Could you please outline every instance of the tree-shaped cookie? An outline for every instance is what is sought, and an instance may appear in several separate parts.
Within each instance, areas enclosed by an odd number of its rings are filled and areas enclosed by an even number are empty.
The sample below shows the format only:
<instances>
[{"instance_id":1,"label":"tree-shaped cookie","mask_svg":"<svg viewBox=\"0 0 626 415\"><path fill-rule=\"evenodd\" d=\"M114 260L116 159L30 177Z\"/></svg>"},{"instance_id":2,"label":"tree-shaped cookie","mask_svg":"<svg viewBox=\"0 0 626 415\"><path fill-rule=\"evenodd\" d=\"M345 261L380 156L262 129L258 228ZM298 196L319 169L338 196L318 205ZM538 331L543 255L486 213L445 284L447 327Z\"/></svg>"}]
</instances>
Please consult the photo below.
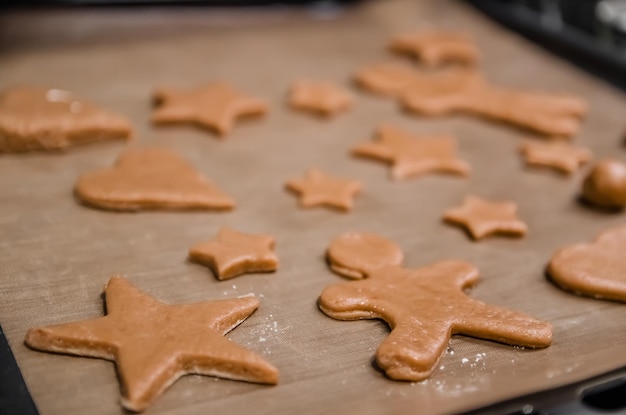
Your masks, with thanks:
<instances>
[{"instance_id":1,"label":"tree-shaped cookie","mask_svg":"<svg viewBox=\"0 0 626 415\"><path fill-rule=\"evenodd\" d=\"M391 378L396 380L419 381L428 377L433 371L440 357L444 353L452 334L460 334L524 347L539 348L550 346L552 338L551 324L536 319L528 315L489 305L468 297L463 291L478 281L478 270L471 264L457 260L440 261L417 269L409 269L401 266L402 254L400 248L391 241L376 235L355 233L342 234L332 242L328 251L328 258L332 269L343 276L364 279L336 284L324 289L318 303L321 310L330 317L341 320L372 319L382 319L389 325L391 332L388 338L381 344L376 353L376 363Z\"/></svg>"}]
</instances>

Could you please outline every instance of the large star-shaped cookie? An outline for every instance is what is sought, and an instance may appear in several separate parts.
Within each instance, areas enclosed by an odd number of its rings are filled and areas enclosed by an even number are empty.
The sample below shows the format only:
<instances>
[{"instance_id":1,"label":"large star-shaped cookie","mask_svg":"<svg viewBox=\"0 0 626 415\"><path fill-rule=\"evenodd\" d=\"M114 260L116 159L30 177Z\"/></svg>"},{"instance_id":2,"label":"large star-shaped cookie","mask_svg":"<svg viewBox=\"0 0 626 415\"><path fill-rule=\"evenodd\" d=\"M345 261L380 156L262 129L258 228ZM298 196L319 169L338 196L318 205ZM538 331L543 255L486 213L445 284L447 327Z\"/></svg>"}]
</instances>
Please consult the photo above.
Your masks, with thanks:
<instances>
[{"instance_id":1,"label":"large star-shaped cookie","mask_svg":"<svg viewBox=\"0 0 626 415\"><path fill-rule=\"evenodd\" d=\"M229 279L245 273L264 272L276 271L278 264L278 259L273 251L275 244L274 238L268 235L255 235L242 233L226 227L220 230L214 239L194 245L189 252L189 259L209 266L219 280Z\"/></svg>"},{"instance_id":2,"label":"large star-shaped cookie","mask_svg":"<svg viewBox=\"0 0 626 415\"><path fill-rule=\"evenodd\" d=\"M89 172L80 177L75 187L76 196L88 205L110 210L132 211L150 209L216 209L232 209L236 203L207 179L198 173L190 164L175 153L161 148L138 148L129 150L120 155L114 167Z\"/></svg>"},{"instance_id":3,"label":"large star-shaped cookie","mask_svg":"<svg viewBox=\"0 0 626 415\"><path fill-rule=\"evenodd\" d=\"M615 300L626 302L626 262L623 257L626 250L626 226L621 226L604 231L591 243L570 245L560 249L552 256L548 268L548 273L553 281L561 287L575 293L597 298Z\"/></svg>"},{"instance_id":4,"label":"large star-shaped cookie","mask_svg":"<svg viewBox=\"0 0 626 415\"><path fill-rule=\"evenodd\" d=\"M391 172L391 178L398 180L434 172L454 174L464 176L468 175L471 169L468 163L458 158L456 151L456 142L453 138L444 136L420 137L415 137L397 128L389 126L380 126L377 132L377 136L373 142L366 142L353 148L353 154L383 161L392 165Z\"/></svg>"},{"instance_id":5,"label":"large star-shaped cookie","mask_svg":"<svg viewBox=\"0 0 626 415\"><path fill-rule=\"evenodd\" d=\"M472 40L462 34L430 31L422 31L398 35L392 38L389 46L391 50L400 53L412 55L425 65L433 67L452 62L467 64L475 64L479 59L479 52Z\"/></svg>"},{"instance_id":6,"label":"large star-shaped cookie","mask_svg":"<svg viewBox=\"0 0 626 415\"><path fill-rule=\"evenodd\" d=\"M351 94L343 88L327 82L313 82L300 80L295 82L291 86L289 93L289 102L291 106L297 109L308 111L326 116L332 116L351 107L354 99Z\"/></svg>"},{"instance_id":7,"label":"large star-shaped cookie","mask_svg":"<svg viewBox=\"0 0 626 415\"><path fill-rule=\"evenodd\" d=\"M89 102L78 98L68 91L37 87L21 86L8 89L0 95L0 152L20 152L38 150L57 150L98 141L128 139L132 132L131 124L126 118L95 106Z\"/></svg>"},{"instance_id":8,"label":"large star-shaped cookie","mask_svg":"<svg viewBox=\"0 0 626 415\"><path fill-rule=\"evenodd\" d=\"M225 83L211 83L194 89L185 90L159 89L155 92L153 98L156 105L152 118L153 122L158 124L173 123L194 123L206 128L214 130L220 135L227 135L232 129L235 121L241 117L264 115L267 111L267 103L260 99L246 96Z\"/></svg>"},{"instance_id":9,"label":"large star-shaped cookie","mask_svg":"<svg viewBox=\"0 0 626 415\"><path fill-rule=\"evenodd\" d=\"M389 242L374 244L378 246L386 246L381 259L373 249L363 249L362 244L372 244L372 235L363 240L356 234L340 235L331 245L328 255L331 266L339 255L342 260L341 267L364 275L364 279L332 285L324 289L318 301L319 308L330 317L341 320L381 319L388 323L391 332L376 352L376 364L391 378L396 380L419 381L428 377L433 371L440 357L444 353L452 335L459 334L525 347L538 348L550 345L552 337L551 325L525 314L486 304L468 297L463 291L478 281L478 271L474 266L466 262L455 260L441 261L416 269L402 268L398 262L398 254L389 249Z\"/></svg>"},{"instance_id":10,"label":"large star-shaped cookie","mask_svg":"<svg viewBox=\"0 0 626 415\"><path fill-rule=\"evenodd\" d=\"M349 211L353 206L353 199L362 189L361 182L330 176L317 169L310 169L302 179L297 179L289 180L286 184L287 189L300 195L300 206L305 208L319 206L325 206L338 209L344 211Z\"/></svg>"},{"instance_id":11,"label":"large star-shaped cookie","mask_svg":"<svg viewBox=\"0 0 626 415\"><path fill-rule=\"evenodd\" d=\"M520 146L520 150L527 164L533 166L546 167L554 169L566 174L572 174L578 170L582 164L587 163L592 157L592 152L587 148L573 146L567 143L561 141L545 142L533 142L527 141Z\"/></svg>"},{"instance_id":12,"label":"large star-shaped cookie","mask_svg":"<svg viewBox=\"0 0 626 415\"><path fill-rule=\"evenodd\" d=\"M452 208L444 212L443 219L451 223L465 227L473 238L478 240L492 234L503 234L515 236L522 236L526 234L527 230L527 225L516 216L517 207L515 203L509 202L492 202L473 195L466 197L461 207Z\"/></svg>"},{"instance_id":13,"label":"large star-shaped cookie","mask_svg":"<svg viewBox=\"0 0 626 415\"><path fill-rule=\"evenodd\" d=\"M26 345L38 350L115 360L121 384L123 407L133 411L143 411L169 386L178 378L187 374L200 374L236 380L269 384L277 384L278 373L275 367L260 356L222 337L241 323L258 308L259 302L254 296L181 305L165 304L142 292L123 278L112 277L105 288L107 315L103 317L29 330L25 338Z\"/></svg>"}]
</instances>

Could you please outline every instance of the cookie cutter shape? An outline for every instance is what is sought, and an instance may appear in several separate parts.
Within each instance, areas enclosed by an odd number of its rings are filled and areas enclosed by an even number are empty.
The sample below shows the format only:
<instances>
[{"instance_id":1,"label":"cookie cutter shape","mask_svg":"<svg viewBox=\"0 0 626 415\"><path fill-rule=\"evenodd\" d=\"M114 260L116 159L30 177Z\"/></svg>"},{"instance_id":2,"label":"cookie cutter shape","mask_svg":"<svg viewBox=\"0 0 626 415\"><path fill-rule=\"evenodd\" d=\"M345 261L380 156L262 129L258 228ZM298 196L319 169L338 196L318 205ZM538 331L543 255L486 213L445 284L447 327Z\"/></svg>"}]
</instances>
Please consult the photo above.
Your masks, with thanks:
<instances>
[{"instance_id":1,"label":"cookie cutter shape","mask_svg":"<svg viewBox=\"0 0 626 415\"><path fill-rule=\"evenodd\" d=\"M292 83L289 92L289 104L294 108L315 113L329 117L337 114L350 108L353 104L354 98L348 91L343 88L328 82L299 80Z\"/></svg>"},{"instance_id":2,"label":"cookie cutter shape","mask_svg":"<svg viewBox=\"0 0 626 415\"><path fill-rule=\"evenodd\" d=\"M598 162L591 170L588 174L583 183L582 190L582 198L594 206L606 209L623 209L626 204L626 165L618 161L610 159L606 159Z\"/></svg>"},{"instance_id":3,"label":"cookie cutter shape","mask_svg":"<svg viewBox=\"0 0 626 415\"><path fill-rule=\"evenodd\" d=\"M577 147L558 140L547 142L525 141L520 147L520 151L526 162L530 166L551 168L568 175L575 173L582 165L590 161L593 155L590 149L583 147Z\"/></svg>"},{"instance_id":4,"label":"cookie cutter shape","mask_svg":"<svg viewBox=\"0 0 626 415\"><path fill-rule=\"evenodd\" d=\"M540 348L549 346L552 339L551 325L528 315L489 305L471 298L463 292L478 281L478 270L471 264L457 260L440 261L417 269L402 268L401 264L402 250L392 242L375 235L354 233L341 235L332 242L328 254L329 262L335 271L352 278L360 276L364 279L332 285L324 289L318 301L319 308L328 316L338 320L383 319L389 326L392 332L376 351L376 362L389 378L396 380L419 381L431 375L454 333L523 347ZM373 255L375 246L385 247L379 256Z\"/></svg>"},{"instance_id":5,"label":"cookie cutter shape","mask_svg":"<svg viewBox=\"0 0 626 415\"><path fill-rule=\"evenodd\" d=\"M132 126L125 117L100 108L89 102L78 98L68 91L30 86L17 86L4 91L0 97L0 152L22 152L42 150L59 150L78 145L101 141L129 139L132 133Z\"/></svg>"},{"instance_id":6,"label":"cookie cutter shape","mask_svg":"<svg viewBox=\"0 0 626 415\"><path fill-rule=\"evenodd\" d=\"M152 96L156 107L151 118L154 124L193 123L216 132L220 136L224 136L231 132L236 120L241 117L262 116L268 111L268 104L263 100L242 94L227 83L214 82L192 89L181 90L166 88L157 89Z\"/></svg>"},{"instance_id":7,"label":"cookie cutter shape","mask_svg":"<svg viewBox=\"0 0 626 415\"><path fill-rule=\"evenodd\" d=\"M443 220L464 227L475 240L479 240L493 234L501 234L520 237L525 235L528 229L527 224L517 217L517 204L510 202L495 202L489 201L474 195L469 195L464 200L463 205L444 211Z\"/></svg>"},{"instance_id":8,"label":"cookie cutter shape","mask_svg":"<svg viewBox=\"0 0 626 415\"><path fill-rule=\"evenodd\" d=\"M391 177L395 180L399 180L431 173L445 173L463 176L469 175L471 168L468 163L458 158L455 138L445 136L416 137L398 128L388 125L382 125L377 130L377 134L373 142L367 142L360 144L353 148L352 153L357 156L366 157L385 162L391 165Z\"/></svg>"},{"instance_id":9,"label":"cookie cutter shape","mask_svg":"<svg viewBox=\"0 0 626 415\"><path fill-rule=\"evenodd\" d=\"M458 33L434 31L421 31L402 34L393 37L390 42L389 47L392 51L413 56L426 66L435 67L450 63L459 63L467 65L474 65L480 60L480 53L472 40L468 36Z\"/></svg>"},{"instance_id":10,"label":"cookie cutter shape","mask_svg":"<svg viewBox=\"0 0 626 415\"><path fill-rule=\"evenodd\" d=\"M268 235L247 234L225 227L220 229L217 235L214 239L194 245L189 252L189 257L192 261L207 265L219 280L226 280L246 273L267 272L275 271L279 263L278 259L273 251L275 244L274 238Z\"/></svg>"},{"instance_id":11,"label":"cookie cutter shape","mask_svg":"<svg viewBox=\"0 0 626 415\"><path fill-rule=\"evenodd\" d=\"M308 170L303 179L293 179L286 182L286 188L291 191L299 195L300 203L301 207L306 208L324 206L343 211L347 211L352 210L354 197L362 191L362 187L361 183L357 181L330 176L318 169L313 168Z\"/></svg>"},{"instance_id":12,"label":"cookie cutter shape","mask_svg":"<svg viewBox=\"0 0 626 415\"><path fill-rule=\"evenodd\" d=\"M122 406L129 410L139 412L144 410L176 380L185 374L198 374L272 385L278 383L278 370L259 355L223 337L227 333L239 325L259 307L259 300L253 296L180 305L165 304L146 294L129 283L125 278L113 277L104 288L107 316L70 323L32 329L26 334L25 343L34 350L100 358L115 361L121 385Z\"/></svg>"},{"instance_id":13,"label":"cookie cutter shape","mask_svg":"<svg viewBox=\"0 0 626 415\"><path fill-rule=\"evenodd\" d=\"M623 257L626 249L626 226L622 225L605 231L599 234L593 242L570 245L556 251L548 264L548 274L552 281L565 290L581 295L602 299L616 300L626 303L626 262Z\"/></svg>"},{"instance_id":14,"label":"cookie cutter shape","mask_svg":"<svg viewBox=\"0 0 626 415\"><path fill-rule=\"evenodd\" d=\"M235 207L235 202L199 173L185 160L171 151L161 148L137 148L125 151L118 159L115 166L86 173L79 178L75 187L76 196L85 204L107 210L132 211L155 209L182 210L192 209L213 210L228 210Z\"/></svg>"},{"instance_id":15,"label":"cookie cutter shape","mask_svg":"<svg viewBox=\"0 0 626 415\"><path fill-rule=\"evenodd\" d=\"M588 109L585 101L576 97L535 91L525 91L490 85L484 81L478 73L470 70L459 69L433 73L416 72L415 80L406 88L400 99L403 106L413 112L425 115L440 115L456 112L464 112L484 117L496 121L502 121L546 135L569 137L579 132L581 120Z\"/></svg>"}]
</instances>

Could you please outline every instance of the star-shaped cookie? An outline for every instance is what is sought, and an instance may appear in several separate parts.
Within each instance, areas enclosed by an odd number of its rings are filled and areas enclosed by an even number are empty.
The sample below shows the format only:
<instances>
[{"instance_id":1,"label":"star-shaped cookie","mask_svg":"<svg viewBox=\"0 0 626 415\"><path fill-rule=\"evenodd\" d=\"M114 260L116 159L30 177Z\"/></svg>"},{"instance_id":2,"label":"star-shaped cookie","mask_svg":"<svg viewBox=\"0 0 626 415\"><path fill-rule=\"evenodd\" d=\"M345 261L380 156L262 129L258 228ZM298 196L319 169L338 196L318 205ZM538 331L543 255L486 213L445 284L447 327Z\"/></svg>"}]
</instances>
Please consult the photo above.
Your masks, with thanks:
<instances>
[{"instance_id":1,"label":"star-shaped cookie","mask_svg":"<svg viewBox=\"0 0 626 415\"><path fill-rule=\"evenodd\" d=\"M443 218L446 221L466 228L470 234L475 240L479 240L489 235L496 234L504 234L514 236L522 236L526 234L527 230L527 225L516 216L517 207L515 203L509 202L492 202L473 195L468 195L465 199L462 206L449 209L444 213Z\"/></svg>"},{"instance_id":2,"label":"star-shaped cookie","mask_svg":"<svg viewBox=\"0 0 626 415\"><path fill-rule=\"evenodd\" d=\"M40 150L59 150L72 146L101 141L128 139L132 133L132 126L126 118L98 107L63 90L28 86L20 86L7 89L0 96L0 152L22 152Z\"/></svg>"},{"instance_id":3,"label":"star-shaped cookie","mask_svg":"<svg viewBox=\"0 0 626 415\"><path fill-rule=\"evenodd\" d=\"M411 55L427 66L434 67L449 63L475 64L479 59L480 54L471 39L463 35L455 33L424 31L398 35L392 39L389 46L391 50L400 53Z\"/></svg>"},{"instance_id":4,"label":"star-shaped cookie","mask_svg":"<svg viewBox=\"0 0 626 415\"><path fill-rule=\"evenodd\" d=\"M546 167L554 169L566 174L570 175L577 171L581 166L591 160L592 156L592 152L588 148L578 147L572 145L561 141L543 142L535 142L527 141L520 146L520 150L527 164L533 166Z\"/></svg>"},{"instance_id":5,"label":"star-shaped cookie","mask_svg":"<svg viewBox=\"0 0 626 415\"><path fill-rule=\"evenodd\" d=\"M323 290L318 301L319 308L327 315L338 320L382 319L389 325L391 332L376 351L376 364L393 380L420 381L431 375L454 334L460 334L508 344L534 348L548 347L552 339L552 326L529 315L482 303L467 296L464 291L478 281L478 271L472 264L457 260L441 261L415 269L401 267L401 249L391 242L376 236L352 233L341 235L332 242L327 256L332 267L338 260L339 264L334 271L347 270L349 276L362 275L363 279L331 285ZM386 248L382 252L372 248L379 246Z\"/></svg>"},{"instance_id":6,"label":"star-shaped cookie","mask_svg":"<svg viewBox=\"0 0 626 415\"><path fill-rule=\"evenodd\" d=\"M352 151L354 155L376 159L391 164L391 178L398 180L433 172L444 173L466 176L470 173L471 169L468 163L458 158L455 139L445 136L415 137L397 128L386 125L378 128L377 136L373 142L367 142L354 147Z\"/></svg>"},{"instance_id":7,"label":"star-shaped cookie","mask_svg":"<svg viewBox=\"0 0 626 415\"><path fill-rule=\"evenodd\" d=\"M189 258L194 261L208 266L219 280L226 280L245 273L266 272L275 271L280 263L273 251L275 244L274 238L268 235L257 235L242 233L227 227L223 227L214 239L194 245L189 252Z\"/></svg>"},{"instance_id":8,"label":"star-shaped cookie","mask_svg":"<svg viewBox=\"0 0 626 415\"><path fill-rule=\"evenodd\" d=\"M143 411L168 387L181 376L188 374L200 374L236 380L268 384L277 384L278 372L275 367L257 354L222 337L241 323L259 307L259 301L253 296L191 304L171 305L163 303L144 293L121 277L112 277L105 288L107 316L29 330L25 339L27 345L36 350L115 360L121 385L123 407L132 411Z\"/></svg>"},{"instance_id":9,"label":"star-shaped cookie","mask_svg":"<svg viewBox=\"0 0 626 415\"><path fill-rule=\"evenodd\" d=\"M159 209L176 210L194 209L215 210L226 210L234 208L235 204L234 200L224 193L211 182L200 174L184 159L167 149L156 148L137 148L128 150L121 155L113 167L88 172L80 177L75 187L75 192L78 198L87 205L109 210L131 211Z\"/></svg>"},{"instance_id":10,"label":"star-shaped cookie","mask_svg":"<svg viewBox=\"0 0 626 415\"><path fill-rule=\"evenodd\" d=\"M353 205L353 199L362 189L361 182L330 176L317 169L313 168L308 171L302 179L297 179L289 180L286 184L286 188L300 196L300 206L306 208L310 207L323 206L329 207L344 211L348 211L352 209Z\"/></svg>"},{"instance_id":11,"label":"star-shaped cookie","mask_svg":"<svg viewBox=\"0 0 626 415\"><path fill-rule=\"evenodd\" d=\"M193 123L212 130L223 136L231 131L236 120L241 117L257 116L264 115L268 109L267 103L263 100L247 96L239 92L226 83L211 83L200 87L187 90L159 89L152 95L156 106L152 118L153 122L157 124L184 123Z\"/></svg>"},{"instance_id":12,"label":"star-shaped cookie","mask_svg":"<svg viewBox=\"0 0 626 415\"><path fill-rule=\"evenodd\" d=\"M289 93L289 102L292 107L326 116L332 116L351 107L354 100L351 94L343 88L327 82L314 82L301 80L292 83Z\"/></svg>"}]
</instances>

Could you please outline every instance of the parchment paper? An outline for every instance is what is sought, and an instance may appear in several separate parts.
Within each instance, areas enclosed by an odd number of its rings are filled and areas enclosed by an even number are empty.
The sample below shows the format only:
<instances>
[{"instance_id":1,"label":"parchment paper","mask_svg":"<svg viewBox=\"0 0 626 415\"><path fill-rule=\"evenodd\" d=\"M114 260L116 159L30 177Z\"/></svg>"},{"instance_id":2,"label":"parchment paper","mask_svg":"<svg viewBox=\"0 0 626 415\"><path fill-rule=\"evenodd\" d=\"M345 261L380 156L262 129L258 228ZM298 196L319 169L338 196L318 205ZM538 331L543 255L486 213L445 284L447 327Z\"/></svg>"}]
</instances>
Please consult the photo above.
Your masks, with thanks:
<instances>
[{"instance_id":1,"label":"parchment paper","mask_svg":"<svg viewBox=\"0 0 626 415\"><path fill-rule=\"evenodd\" d=\"M453 413L577 380L626 364L626 305L582 298L561 291L544 278L544 268L553 251L562 245L591 239L597 232L624 222L624 215L595 212L575 203L581 175L571 179L550 172L525 170L516 148L527 133L464 116L429 119L404 115L392 101L354 91L358 98L355 109L329 122L289 110L283 98L291 79L306 77L347 83L360 65L393 59L384 48L389 36L400 31L434 25L471 33L484 52L484 70L491 80L516 87L565 91L585 97L592 108L577 141L593 149L597 157L626 158L620 142L624 126L624 96L520 39L454 1L385 1L361 3L335 16L333 11L175 9L146 11L139 9L96 10L5 14L1 20L0 88L22 82L66 89L132 117L137 133L133 145L155 144L175 149L237 200L240 206L232 213L109 213L85 208L73 200L72 186L82 172L110 165L125 146L118 143L95 145L57 154L0 156L0 321L41 414L122 414L114 363L101 360L40 353L27 349L22 342L28 328L103 315L102 288L110 276L121 273L142 289L168 303L183 303L255 293L262 300L261 308L228 337L264 355L281 370L281 384L271 387L190 375L177 382L146 412L150 414L245 413L265 414L324 413ZM535 315L554 324L554 344L545 350L531 351L464 337L455 337L431 379L417 384L390 381L371 366L374 352L389 330L379 321L342 322L329 319L316 308L316 300L323 287L343 280L328 270L322 256L331 238L344 231L373 231L396 240L405 250L407 266L417 267L437 260L456 258L473 262L481 271L482 282L470 293L474 298ZM149 123L151 90L157 86L188 87L214 79L226 79L248 93L269 99L271 111L267 119L243 122L224 141L193 127L153 128ZM458 137L461 154L475 169L469 179L435 176L393 183L384 165L350 158L349 148L371 137L377 124L388 122L417 134L450 133ZM224 224L246 232L274 234L281 265L276 274L248 275L219 283L206 268L185 261L190 245L211 238ZM531 231L524 239L493 239L473 244L461 230L441 223L441 214L471 192L494 200L515 200ZM301 210L282 184L315 165L333 174L361 179L366 188L352 213L342 214L322 209Z\"/></svg>"}]
</instances>

